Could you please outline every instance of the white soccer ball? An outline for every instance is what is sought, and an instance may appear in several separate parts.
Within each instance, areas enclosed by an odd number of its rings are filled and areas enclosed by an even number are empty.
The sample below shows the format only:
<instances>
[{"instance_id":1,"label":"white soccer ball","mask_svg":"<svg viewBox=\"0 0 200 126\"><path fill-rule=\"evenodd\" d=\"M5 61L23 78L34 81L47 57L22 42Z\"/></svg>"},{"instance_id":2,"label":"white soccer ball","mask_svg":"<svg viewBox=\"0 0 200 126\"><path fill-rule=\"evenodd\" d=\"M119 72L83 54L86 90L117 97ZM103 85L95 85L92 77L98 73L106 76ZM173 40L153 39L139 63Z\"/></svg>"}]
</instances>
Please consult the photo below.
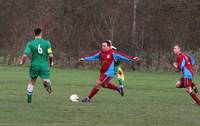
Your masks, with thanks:
<instances>
[{"instance_id":1,"label":"white soccer ball","mask_svg":"<svg viewBox=\"0 0 200 126\"><path fill-rule=\"evenodd\" d=\"M79 98L77 94L72 94L69 98L71 102L78 102L79 100Z\"/></svg>"}]
</instances>

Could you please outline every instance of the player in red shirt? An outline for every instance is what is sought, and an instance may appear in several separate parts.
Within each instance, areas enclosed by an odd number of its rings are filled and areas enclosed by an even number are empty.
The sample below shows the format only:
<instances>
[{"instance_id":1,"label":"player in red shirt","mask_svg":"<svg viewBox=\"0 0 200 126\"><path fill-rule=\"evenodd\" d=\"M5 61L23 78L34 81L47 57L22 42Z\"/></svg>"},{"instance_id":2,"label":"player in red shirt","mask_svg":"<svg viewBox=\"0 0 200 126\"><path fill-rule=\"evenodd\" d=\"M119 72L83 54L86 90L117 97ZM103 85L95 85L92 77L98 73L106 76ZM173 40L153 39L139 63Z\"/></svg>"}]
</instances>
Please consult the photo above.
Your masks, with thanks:
<instances>
[{"instance_id":1,"label":"player in red shirt","mask_svg":"<svg viewBox=\"0 0 200 126\"><path fill-rule=\"evenodd\" d=\"M79 61L90 60L99 60L101 63L100 77L99 78L96 82L96 84L93 88L88 96L81 101L85 103L90 101L93 96L97 94L97 93L100 89L100 87L111 89L117 91L122 95L122 91L118 87L111 83L110 82L110 81L115 74L114 68L114 64L115 60L126 61L131 61L135 60L138 61L139 59L138 57L134 57L128 56L127 55L111 49L111 43L108 41L103 41L102 44L101 50L98 51L94 53L87 57L81 58L80 57Z\"/></svg>"},{"instance_id":2,"label":"player in red shirt","mask_svg":"<svg viewBox=\"0 0 200 126\"><path fill-rule=\"evenodd\" d=\"M200 100L197 95L197 89L194 83L192 82L194 74L193 66L194 64L192 60L189 55L185 54L186 53L181 52L181 49L179 45L175 45L174 48L174 52L177 56L177 63L175 63L173 64L175 68L179 69L182 72L183 76L176 84L176 87L179 88L186 88L186 92L191 96L198 106L199 104L200 106Z\"/></svg>"}]
</instances>

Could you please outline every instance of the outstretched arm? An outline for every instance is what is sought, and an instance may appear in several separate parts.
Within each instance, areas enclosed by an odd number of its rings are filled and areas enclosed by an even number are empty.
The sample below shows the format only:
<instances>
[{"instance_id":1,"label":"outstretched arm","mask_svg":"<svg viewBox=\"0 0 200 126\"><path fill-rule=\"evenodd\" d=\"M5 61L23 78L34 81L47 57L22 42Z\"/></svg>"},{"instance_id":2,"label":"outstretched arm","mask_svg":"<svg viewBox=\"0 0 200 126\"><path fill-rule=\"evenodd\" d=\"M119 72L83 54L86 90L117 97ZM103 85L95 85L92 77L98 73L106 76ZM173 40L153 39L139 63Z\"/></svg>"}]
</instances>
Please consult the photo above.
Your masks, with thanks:
<instances>
[{"instance_id":1,"label":"outstretched arm","mask_svg":"<svg viewBox=\"0 0 200 126\"><path fill-rule=\"evenodd\" d=\"M79 58L79 61L90 60L96 60L100 58L100 51L98 51L96 52L91 54L90 56Z\"/></svg>"},{"instance_id":2,"label":"outstretched arm","mask_svg":"<svg viewBox=\"0 0 200 126\"><path fill-rule=\"evenodd\" d=\"M135 61L133 60L138 61L141 60L137 57L135 57L129 56L123 53L117 51L113 51L113 56L115 60L128 61Z\"/></svg>"}]
</instances>

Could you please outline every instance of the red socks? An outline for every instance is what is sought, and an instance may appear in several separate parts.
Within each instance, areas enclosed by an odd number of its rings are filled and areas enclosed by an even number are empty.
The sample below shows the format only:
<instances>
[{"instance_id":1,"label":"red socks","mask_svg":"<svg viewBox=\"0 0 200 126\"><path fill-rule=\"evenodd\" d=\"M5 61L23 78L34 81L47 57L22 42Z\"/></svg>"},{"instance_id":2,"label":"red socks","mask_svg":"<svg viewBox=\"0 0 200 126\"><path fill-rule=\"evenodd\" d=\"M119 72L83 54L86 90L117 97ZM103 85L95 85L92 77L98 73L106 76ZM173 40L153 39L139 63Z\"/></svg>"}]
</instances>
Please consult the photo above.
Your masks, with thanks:
<instances>
[{"instance_id":1,"label":"red socks","mask_svg":"<svg viewBox=\"0 0 200 126\"><path fill-rule=\"evenodd\" d=\"M200 105L200 100L195 92L192 91L190 94L190 95L197 104Z\"/></svg>"},{"instance_id":2,"label":"red socks","mask_svg":"<svg viewBox=\"0 0 200 126\"><path fill-rule=\"evenodd\" d=\"M88 97L89 97L90 100L94 95L96 95L99 90L99 88L98 90L95 86L91 91Z\"/></svg>"},{"instance_id":3,"label":"red socks","mask_svg":"<svg viewBox=\"0 0 200 126\"><path fill-rule=\"evenodd\" d=\"M107 88L118 91L118 87L116 85L109 83L107 83Z\"/></svg>"},{"instance_id":4,"label":"red socks","mask_svg":"<svg viewBox=\"0 0 200 126\"><path fill-rule=\"evenodd\" d=\"M90 99L98 93L99 89L95 87L91 90L91 91L88 97L90 98L88 99ZM105 87L104 85L104 88L107 88L118 91L118 87L113 84L109 83L107 83Z\"/></svg>"}]
</instances>

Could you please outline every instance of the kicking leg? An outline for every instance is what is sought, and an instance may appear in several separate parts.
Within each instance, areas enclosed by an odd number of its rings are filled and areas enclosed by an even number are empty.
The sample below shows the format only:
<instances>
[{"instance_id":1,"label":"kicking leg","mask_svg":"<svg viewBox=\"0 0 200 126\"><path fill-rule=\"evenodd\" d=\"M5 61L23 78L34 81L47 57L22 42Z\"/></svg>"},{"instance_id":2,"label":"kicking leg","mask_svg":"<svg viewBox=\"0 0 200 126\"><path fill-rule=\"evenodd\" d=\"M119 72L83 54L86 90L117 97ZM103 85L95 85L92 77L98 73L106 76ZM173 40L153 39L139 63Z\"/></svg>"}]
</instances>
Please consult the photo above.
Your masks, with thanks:
<instances>
[{"instance_id":1,"label":"kicking leg","mask_svg":"<svg viewBox=\"0 0 200 126\"><path fill-rule=\"evenodd\" d=\"M81 101L85 103L89 102L91 98L97 94L101 87L104 82L108 79L109 79L109 76L108 76L103 73L102 74L101 72L100 77L96 82L96 84L91 91L88 96L88 97L85 98Z\"/></svg>"},{"instance_id":2,"label":"kicking leg","mask_svg":"<svg viewBox=\"0 0 200 126\"><path fill-rule=\"evenodd\" d=\"M97 94L100 89L102 83L99 79L98 81L97 79L96 84L90 92L88 96L83 99L82 102L85 103L89 102L91 98Z\"/></svg>"}]
</instances>

